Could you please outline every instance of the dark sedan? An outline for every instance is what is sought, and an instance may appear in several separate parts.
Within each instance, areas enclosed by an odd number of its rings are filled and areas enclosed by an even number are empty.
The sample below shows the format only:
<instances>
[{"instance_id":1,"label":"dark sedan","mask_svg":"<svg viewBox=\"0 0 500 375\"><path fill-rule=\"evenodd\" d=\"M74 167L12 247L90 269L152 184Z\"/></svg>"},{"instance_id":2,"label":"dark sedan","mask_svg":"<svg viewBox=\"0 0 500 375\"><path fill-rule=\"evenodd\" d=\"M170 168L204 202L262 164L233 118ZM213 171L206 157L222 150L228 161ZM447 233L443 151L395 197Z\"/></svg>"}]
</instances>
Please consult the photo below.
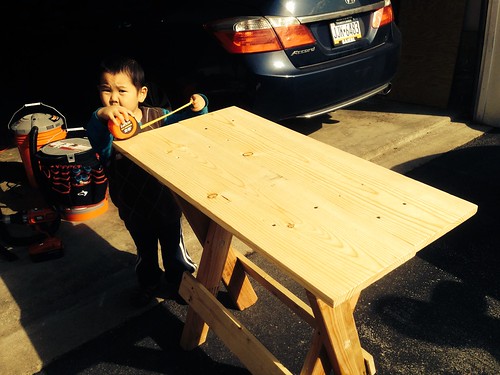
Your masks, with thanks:
<instances>
[{"instance_id":1,"label":"dark sedan","mask_svg":"<svg viewBox=\"0 0 500 375\"><path fill-rule=\"evenodd\" d=\"M194 88L207 94L211 100L213 109L228 103L238 105L270 119L277 120L298 117L312 117L335 110L389 89L398 65L401 43L400 33L395 23L391 2L374 0L332 0L328 1L306 0L285 1L275 0L237 0L186 4L190 10L169 6L158 12L162 15L160 33L164 38L150 39L167 45L165 61L171 60L161 76L165 87L176 81L175 88ZM190 34L189 39L178 37Z\"/></svg>"}]
</instances>

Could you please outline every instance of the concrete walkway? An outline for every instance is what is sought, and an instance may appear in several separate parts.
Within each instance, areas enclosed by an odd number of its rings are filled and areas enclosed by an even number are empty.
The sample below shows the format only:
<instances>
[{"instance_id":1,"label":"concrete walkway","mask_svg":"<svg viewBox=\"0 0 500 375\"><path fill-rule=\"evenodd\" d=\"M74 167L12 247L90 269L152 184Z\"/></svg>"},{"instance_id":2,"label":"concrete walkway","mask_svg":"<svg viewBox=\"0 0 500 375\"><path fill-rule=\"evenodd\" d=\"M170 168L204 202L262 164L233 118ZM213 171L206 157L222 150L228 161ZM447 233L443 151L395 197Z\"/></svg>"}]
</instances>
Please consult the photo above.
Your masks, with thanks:
<instances>
[{"instance_id":1,"label":"concrete walkway","mask_svg":"<svg viewBox=\"0 0 500 375\"><path fill-rule=\"evenodd\" d=\"M39 263L32 263L25 247L14 247L13 252L19 259L10 262L0 258L0 374L32 374L62 355L149 309L136 310L128 305L128 293L135 284L134 268L135 250L130 237L117 216L115 207L111 204L108 212L96 218L83 222L62 222L58 234L65 246L65 254L62 258ZM317 120L289 122L285 125L321 141L386 167L404 173L443 153L462 145L484 134L490 128L458 122L448 114L431 109L402 104L382 98L377 98L347 109L338 111ZM0 153L0 168L2 172L0 183L0 202L4 215L29 207L43 199L28 186L16 146ZM187 224L185 224L186 242L194 259L199 262L201 248ZM30 228L12 227L17 234L30 234ZM252 250L235 240L236 249L246 253Z\"/></svg>"}]
</instances>

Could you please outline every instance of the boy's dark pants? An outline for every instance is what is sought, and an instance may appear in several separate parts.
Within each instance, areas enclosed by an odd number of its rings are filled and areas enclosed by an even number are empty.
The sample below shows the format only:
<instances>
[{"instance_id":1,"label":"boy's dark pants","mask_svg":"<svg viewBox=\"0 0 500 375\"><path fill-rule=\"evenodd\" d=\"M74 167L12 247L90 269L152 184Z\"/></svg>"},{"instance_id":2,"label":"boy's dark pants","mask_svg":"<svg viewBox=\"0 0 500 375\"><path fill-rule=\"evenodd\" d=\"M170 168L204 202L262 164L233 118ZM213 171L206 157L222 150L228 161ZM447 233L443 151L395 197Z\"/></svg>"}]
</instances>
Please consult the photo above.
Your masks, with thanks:
<instances>
[{"instance_id":1,"label":"boy's dark pants","mask_svg":"<svg viewBox=\"0 0 500 375\"><path fill-rule=\"evenodd\" d=\"M125 224L137 248L137 261L135 269L139 284L143 287L155 286L160 283L163 274L167 281L173 283L180 283L183 271L195 272L196 266L189 256L184 245L180 220L173 223L154 223L150 222L134 223L125 221ZM158 257L158 241L160 244L160 250L163 262L165 274L159 266Z\"/></svg>"}]
</instances>

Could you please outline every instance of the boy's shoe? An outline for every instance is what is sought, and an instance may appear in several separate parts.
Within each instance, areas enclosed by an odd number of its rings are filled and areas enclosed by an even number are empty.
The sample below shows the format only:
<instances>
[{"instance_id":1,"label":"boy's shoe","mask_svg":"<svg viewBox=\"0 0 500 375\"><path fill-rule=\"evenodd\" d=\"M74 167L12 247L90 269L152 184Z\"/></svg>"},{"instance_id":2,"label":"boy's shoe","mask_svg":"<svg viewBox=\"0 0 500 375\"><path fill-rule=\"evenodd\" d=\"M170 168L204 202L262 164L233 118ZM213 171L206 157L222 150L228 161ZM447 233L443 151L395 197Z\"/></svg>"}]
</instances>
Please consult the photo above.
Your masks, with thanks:
<instances>
[{"instance_id":1,"label":"boy's shoe","mask_svg":"<svg viewBox=\"0 0 500 375\"><path fill-rule=\"evenodd\" d=\"M196 271L196 267L190 267L187 269L179 264L173 264L172 266L168 268L165 272L165 279L168 284L172 284L176 286L179 286L181 282L183 273L187 271L188 272L192 274Z\"/></svg>"},{"instance_id":2,"label":"boy's shoe","mask_svg":"<svg viewBox=\"0 0 500 375\"><path fill-rule=\"evenodd\" d=\"M182 280L182 277L183 273L187 270L181 269L175 269L177 270L171 269L173 270L168 270L165 274L165 279L167 283L172 285L176 287L180 286L180 284Z\"/></svg>"},{"instance_id":3,"label":"boy's shoe","mask_svg":"<svg viewBox=\"0 0 500 375\"><path fill-rule=\"evenodd\" d=\"M131 301L132 306L137 307L143 307L147 305L152 302L159 288L159 284L155 285L149 286L141 286L137 287L132 293L130 303Z\"/></svg>"},{"instance_id":4,"label":"boy's shoe","mask_svg":"<svg viewBox=\"0 0 500 375\"><path fill-rule=\"evenodd\" d=\"M181 296L178 292L177 290L172 296L171 299L175 301L177 304L185 306L185 305L189 305L188 304Z\"/></svg>"}]
</instances>

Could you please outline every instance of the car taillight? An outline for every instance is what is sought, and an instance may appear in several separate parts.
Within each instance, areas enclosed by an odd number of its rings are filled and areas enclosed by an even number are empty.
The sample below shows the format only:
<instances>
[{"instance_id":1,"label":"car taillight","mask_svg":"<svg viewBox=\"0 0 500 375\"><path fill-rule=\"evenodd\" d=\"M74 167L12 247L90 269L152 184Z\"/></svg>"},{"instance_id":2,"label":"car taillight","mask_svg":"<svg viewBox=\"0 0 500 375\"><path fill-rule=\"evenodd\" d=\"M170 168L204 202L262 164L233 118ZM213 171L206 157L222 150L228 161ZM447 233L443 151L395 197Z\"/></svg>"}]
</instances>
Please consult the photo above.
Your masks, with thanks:
<instances>
[{"instance_id":1,"label":"car taillight","mask_svg":"<svg viewBox=\"0 0 500 375\"><path fill-rule=\"evenodd\" d=\"M305 45L314 44L315 40L307 27L301 24L296 18L290 17L253 17L255 18L235 19L228 19L204 26L208 29L211 30L227 51L231 53L251 53L273 51Z\"/></svg>"},{"instance_id":2,"label":"car taillight","mask_svg":"<svg viewBox=\"0 0 500 375\"><path fill-rule=\"evenodd\" d=\"M373 28L377 28L386 25L390 23L394 20L394 16L393 12L392 5L388 4L390 5L384 6L385 7L379 9L372 14L372 21L371 23Z\"/></svg>"}]
</instances>

